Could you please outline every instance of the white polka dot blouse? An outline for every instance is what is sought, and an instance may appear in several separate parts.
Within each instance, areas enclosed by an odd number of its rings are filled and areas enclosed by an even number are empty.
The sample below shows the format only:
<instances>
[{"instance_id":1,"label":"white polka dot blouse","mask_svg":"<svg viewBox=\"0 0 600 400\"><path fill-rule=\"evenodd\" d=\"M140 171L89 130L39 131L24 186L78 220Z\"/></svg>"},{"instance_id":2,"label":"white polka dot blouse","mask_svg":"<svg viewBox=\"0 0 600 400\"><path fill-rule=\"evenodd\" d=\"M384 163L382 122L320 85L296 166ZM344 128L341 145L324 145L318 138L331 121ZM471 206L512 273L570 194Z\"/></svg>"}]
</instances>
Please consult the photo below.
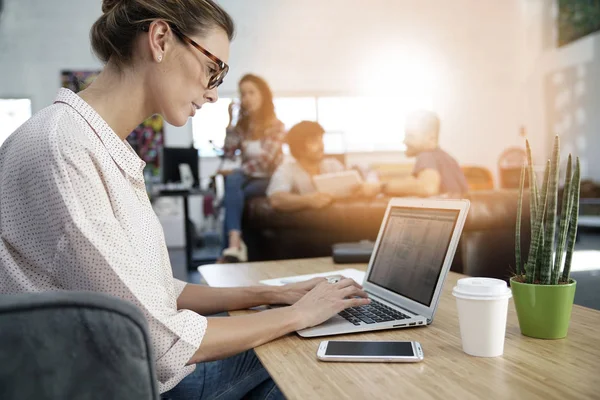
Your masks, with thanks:
<instances>
[{"instance_id":1,"label":"white polka dot blouse","mask_svg":"<svg viewBox=\"0 0 600 400\"><path fill-rule=\"evenodd\" d=\"M144 162L138 157L126 141L121 140L93 108L74 93L66 89L61 89L54 104L37 113L7 139L0 150L0 293L7 294L61 290L102 292L129 301L142 310L148 322L151 335L160 390L164 392L174 386L196 367L185 365L199 347L207 327L206 318L190 310L177 310L177 299L187 284L173 278L162 228L147 197L143 175Z\"/></svg>"}]
</instances>

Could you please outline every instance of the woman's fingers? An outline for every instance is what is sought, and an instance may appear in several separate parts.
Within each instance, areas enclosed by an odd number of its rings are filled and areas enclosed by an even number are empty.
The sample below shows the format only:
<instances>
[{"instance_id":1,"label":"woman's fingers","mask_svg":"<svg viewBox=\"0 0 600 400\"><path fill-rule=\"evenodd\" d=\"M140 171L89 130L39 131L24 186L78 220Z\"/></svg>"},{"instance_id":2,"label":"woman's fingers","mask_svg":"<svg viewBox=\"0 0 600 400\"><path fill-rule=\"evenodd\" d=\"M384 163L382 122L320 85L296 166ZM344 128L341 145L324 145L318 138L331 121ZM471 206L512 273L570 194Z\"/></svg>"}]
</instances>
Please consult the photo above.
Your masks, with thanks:
<instances>
[{"instance_id":1,"label":"woman's fingers","mask_svg":"<svg viewBox=\"0 0 600 400\"><path fill-rule=\"evenodd\" d=\"M344 308L357 307L369 304L372 302L369 298L355 297L343 300Z\"/></svg>"},{"instance_id":2,"label":"woman's fingers","mask_svg":"<svg viewBox=\"0 0 600 400\"><path fill-rule=\"evenodd\" d=\"M351 285L356 287L362 289L362 285L358 284L357 282L350 278L344 278L335 284L338 288L342 288L346 287L351 286Z\"/></svg>"},{"instance_id":3,"label":"woman's fingers","mask_svg":"<svg viewBox=\"0 0 600 400\"><path fill-rule=\"evenodd\" d=\"M360 289L355 286L349 286L340 290L342 293L344 298L353 297L360 297L364 298L369 297L367 293L361 289Z\"/></svg>"}]
</instances>

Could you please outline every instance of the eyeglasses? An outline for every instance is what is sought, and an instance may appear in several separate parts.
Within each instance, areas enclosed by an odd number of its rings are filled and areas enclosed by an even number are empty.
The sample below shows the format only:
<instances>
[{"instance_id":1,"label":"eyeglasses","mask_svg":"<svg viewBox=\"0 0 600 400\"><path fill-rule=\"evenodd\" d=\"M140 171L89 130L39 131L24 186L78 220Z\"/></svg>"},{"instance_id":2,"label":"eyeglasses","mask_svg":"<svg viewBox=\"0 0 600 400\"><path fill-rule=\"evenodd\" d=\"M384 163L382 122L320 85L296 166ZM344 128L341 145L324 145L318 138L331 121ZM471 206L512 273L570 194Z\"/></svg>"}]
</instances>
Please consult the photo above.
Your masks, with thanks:
<instances>
[{"instance_id":1,"label":"eyeglasses","mask_svg":"<svg viewBox=\"0 0 600 400\"><path fill-rule=\"evenodd\" d=\"M210 90L215 88L221 85L223 81L229 70L229 66L207 50L190 38L179 31L176 27L172 27L173 32L177 35L183 40L202 53L217 65L217 70L212 73L209 79L207 87Z\"/></svg>"},{"instance_id":2,"label":"eyeglasses","mask_svg":"<svg viewBox=\"0 0 600 400\"><path fill-rule=\"evenodd\" d=\"M176 26L170 25L173 31L180 39L189 44L207 57L216 64L217 70L211 73L208 83L207 88L209 90L213 89L221 85L223 81L229 70L229 66L224 62L187 36L182 33ZM148 31L150 27L146 26L142 28L144 31Z\"/></svg>"}]
</instances>

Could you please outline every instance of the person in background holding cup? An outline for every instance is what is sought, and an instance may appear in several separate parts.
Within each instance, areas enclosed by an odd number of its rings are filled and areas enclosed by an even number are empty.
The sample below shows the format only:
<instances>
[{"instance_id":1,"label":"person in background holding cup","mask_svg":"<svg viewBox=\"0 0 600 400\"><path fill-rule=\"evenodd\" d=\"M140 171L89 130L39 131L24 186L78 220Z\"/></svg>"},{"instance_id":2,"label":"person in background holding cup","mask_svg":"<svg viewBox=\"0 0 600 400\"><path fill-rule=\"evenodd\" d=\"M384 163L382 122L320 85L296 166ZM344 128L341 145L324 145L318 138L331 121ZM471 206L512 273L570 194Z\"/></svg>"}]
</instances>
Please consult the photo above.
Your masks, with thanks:
<instances>
[{"instance_id":1,"label":"person in background holding cup","mask_svg":"<svg viewBox=\"0 0 600 400\"><path fill-rule=\"evenodd\" d=\"M282 144L285 134L284 124L277 119L271 90L265 80L255 75L249 74L240 79L239 86L241 102L237 124L228 128L224 146L225 157L232 158L238 150L241 151L242 163L241 168L237 169L227 176L225 180L225 190L223 203L225 210L222 261L229 262L242 262L247 261L247 249L242 237L241 224L246 199L265 195L271 176L283 159ZM235 112L230 109L230 120Z\"/></svg>"}]
</instances>

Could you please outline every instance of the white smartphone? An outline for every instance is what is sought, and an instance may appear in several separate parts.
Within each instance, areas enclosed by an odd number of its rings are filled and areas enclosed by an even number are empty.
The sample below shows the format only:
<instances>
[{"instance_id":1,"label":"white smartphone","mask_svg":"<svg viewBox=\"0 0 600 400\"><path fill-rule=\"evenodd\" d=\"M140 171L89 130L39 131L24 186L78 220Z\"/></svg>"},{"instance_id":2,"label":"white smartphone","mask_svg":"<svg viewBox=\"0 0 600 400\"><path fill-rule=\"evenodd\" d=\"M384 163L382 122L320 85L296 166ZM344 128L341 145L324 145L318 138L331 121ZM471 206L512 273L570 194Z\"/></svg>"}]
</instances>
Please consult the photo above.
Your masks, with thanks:
<instances>
[{"instance_id":1,"label":"white smartphone","mask_svg":"<svg viewBox=\"0 0 600 400\"><path fill-rule=\"evenodd\" d=\"M424 356L422 348L419 342L411 341L322 341L319 346L317 353L317 358L322 361L361 362L419 362L423 360Z\"/></svg>"}]
</instances>

